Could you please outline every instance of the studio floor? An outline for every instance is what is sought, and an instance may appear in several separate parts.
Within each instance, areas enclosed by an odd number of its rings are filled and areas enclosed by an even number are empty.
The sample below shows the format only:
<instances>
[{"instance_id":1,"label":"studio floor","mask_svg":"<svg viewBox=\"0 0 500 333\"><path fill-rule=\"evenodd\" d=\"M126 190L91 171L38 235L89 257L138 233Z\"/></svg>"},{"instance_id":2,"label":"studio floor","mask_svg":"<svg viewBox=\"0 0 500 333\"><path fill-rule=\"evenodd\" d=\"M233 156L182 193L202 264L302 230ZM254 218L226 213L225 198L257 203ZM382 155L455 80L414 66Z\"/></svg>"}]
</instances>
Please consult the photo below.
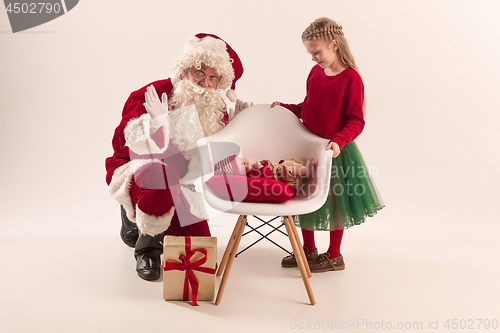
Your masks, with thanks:
<instances>
[{"instance_id":1,"label":"studio floor","mask_svg":"<svg viewBox=\"0 0 500 333\"><path fill-rule=\"evenodd\" d=\"M411 332L460 331L460 325L490 332L498 324L500 306L497 227L483 230L447 229L434 225L423 226L408 218L401 220L389 210L381 212L363 225L348 229L344 234L342 249L346 264L344 271L315 274L310 280L317 303L311 307L298 269L280 268L280 261L285 253L265 240L236 258L221 304L217 306L212 302L202 301L197 308L184 301L166 301L162 299L163 281L147 282L137 278L133 250L122 243L119 237L119 214L114 202L109 201L102 207L94 207L108 212L109 223L104 224L91 214L73 215L71 222L60 214L60 220L39 218L20 224L13 220L5 224L0 243L3 269L0 278L1 332L276 332L305 331L378 332L387 330ZM219 263L235 222L235 216L223 214L211 220L211 232L218 240L217 252ZM328 247L328 233L317 233L317 243L321 252ZM256 237L250 235L243 237L240 248L253 242ZM286 237L277 235L273 239L289 248ZM485 329L488 320L491 326Z\"/></svg>"}]
</instances>

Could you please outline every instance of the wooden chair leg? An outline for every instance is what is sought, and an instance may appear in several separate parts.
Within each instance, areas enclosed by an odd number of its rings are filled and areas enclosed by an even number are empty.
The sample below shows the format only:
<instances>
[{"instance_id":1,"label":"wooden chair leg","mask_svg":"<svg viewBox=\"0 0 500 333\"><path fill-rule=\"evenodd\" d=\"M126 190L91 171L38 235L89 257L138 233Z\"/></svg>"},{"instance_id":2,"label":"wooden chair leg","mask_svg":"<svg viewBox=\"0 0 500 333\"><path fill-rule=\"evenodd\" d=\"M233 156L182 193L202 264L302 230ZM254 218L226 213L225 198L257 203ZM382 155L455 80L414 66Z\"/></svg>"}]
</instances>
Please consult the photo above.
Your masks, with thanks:
<instances>
[{"instance_id":1,"label":"wooden chair leg","mask_svg":"<svg viewBox=\"0 0 500 333\"><path fill-rule=\"evenodd\" d=\"M216 305L220 304L225 287L234 261L245 226L247 221L246 216L241 215L239 219L237 225L239 227L234 229L237 230L234 241L231 248L221 282L219 288L215 303ZM229 249L229 244L228 247Z\"/></svg>"},{"instance_id":2,"label":"wooden chair leg","mask_svg":"<svg viewBox=\"0 0 500 333\"><path fill-rule=\"evenodd\" d=\"M293 251L295 254L301 275L308 295L310 302L312 305L316 304L314 297L305 266L304 261L307 265L307 262L300 252L300 243L298 243L294 233L293 234L293 229L291 224L293 220L290 220L288 216L284 218L285 226L290 240Z\"/></svg>"},{"instance_id":3,"label":"wooden chair leg","mask_svg":"<svg viewBox=\"0 0 500 333\"><path fill-rule=\"evenodd\" d=\"M291 224L292 230L296 240L299 245L300 252L303 259L304 265L306 269L308 277L311 278L312 276L307 259L304 250L302 245L301 247L301 243L298 232L293 219L292 216L289 215L288 217Z\"/></svg>"},{"instance_id":4,"label":"wooden chair leg","mask_svg":"<svg viewBox=\"0 0 500 333\"><path fill-rule=\"evenodd\" d=\"M217 271L216 276L220 277L222 274L224 270L227 263L228 258L235 241L238 230L239 230L241 219L244 218L243 215L240 215L234 228L224 253Z\"/></svg>"}]
</instances>

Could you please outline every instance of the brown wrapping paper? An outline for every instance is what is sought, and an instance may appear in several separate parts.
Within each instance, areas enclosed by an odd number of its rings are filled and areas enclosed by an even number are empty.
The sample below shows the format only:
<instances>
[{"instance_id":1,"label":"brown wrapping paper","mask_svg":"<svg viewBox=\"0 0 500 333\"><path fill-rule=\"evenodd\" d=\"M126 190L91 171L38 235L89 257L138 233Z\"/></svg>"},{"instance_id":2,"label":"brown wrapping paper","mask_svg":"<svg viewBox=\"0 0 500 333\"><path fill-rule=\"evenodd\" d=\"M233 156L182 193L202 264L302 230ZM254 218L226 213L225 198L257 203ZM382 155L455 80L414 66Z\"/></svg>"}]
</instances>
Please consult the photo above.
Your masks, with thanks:
<instances>
[{"instance_id":1,"label":"brown wrapping paper","mask_svg":"<svg viewBox=\"0 0 500 333\"><path fill-rule=\"evenodd\" d=\"M186 270L171 269L163 272L164 291L163 295L165 300L183 300L185 282L186 274ZM180 256L186 256L186 246L185 237L175 236L165 236L164 241L163 262L165 268L165 262L173 262L181 264ZM215 270L217 258L216 251L217 246L216 237L201 237L191 236L191 250L204 249L207 251L207 261L198 267L210 268ZM197 271L194 268L192 271L199 283L197 300L213 301L215 290L215 274L208 273ZM204 257L203 253L196 252L188 262L194 263ZM192 296L192 288L189 284L189 296L187 300L191 300Z\"/></svg>"}]
</instances>

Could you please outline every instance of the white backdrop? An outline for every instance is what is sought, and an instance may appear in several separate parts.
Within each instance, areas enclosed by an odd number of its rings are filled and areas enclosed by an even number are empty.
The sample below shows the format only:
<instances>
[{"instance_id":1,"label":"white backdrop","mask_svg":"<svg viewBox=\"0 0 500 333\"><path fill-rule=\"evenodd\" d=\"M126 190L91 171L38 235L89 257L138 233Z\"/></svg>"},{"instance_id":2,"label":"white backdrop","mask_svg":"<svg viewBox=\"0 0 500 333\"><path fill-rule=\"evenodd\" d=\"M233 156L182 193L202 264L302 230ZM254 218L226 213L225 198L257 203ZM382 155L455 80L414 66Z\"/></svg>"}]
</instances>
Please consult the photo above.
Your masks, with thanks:
<instances>
[{"instance_id":1,"label":"white backdrop","mask_svg":"<svg viewBox=\"0 0 500 333\"><path fill-rule=\"evenodd\" d=\"M499 137L497 128L500 117L500 26L497 22L500 5L498 1L412 0L297 1L293 0L214 1L108 1L86 0L62 17L24 32L12 34L5 11L0 8L0 178L1 238L18 232L34 235L44 232L60 232L68 235L118 231L117 206L106 193L104 159L112 153L111 139L129 93L151 81L169 76L172 61L181 53L186 39L199 32L209 32L220 36L234 48L242 60L245 71L236 88L241 99L258 103L270 103L275 100L297 103L303 100L307 74L313 65L300 40L301 32L317 17L327 16L341 24L365 83L367 103L367 124L357 141L387 206L377 217L377 224L396 239L402 234L419 230L426 237L443 240L443 251L450 233L461 231L471 245L467 251L485 251L478 254L498 259L498 198Z\"/></svg>"},{"instance_id":2,"label":"white backdrop","mask_svg":"<svg viewBox=\"0 0 500 333\"><path fill-rule=\"evenodd\" d=\"M304 96L306 76L313 64L300 41L301 32L313 20L323 15L335 19L342 25L364 80L368 105L366 128L357 141L368 163L377 170L376 181L390 211L402 218L424 214L426 220L439 216L439 224L461 226L482 225L495 221L498 180L495 176L499 159L495 151L499 140L496 128L500 103L498 96L500 66L497 60L500 52L500 26L494 22L500 6L494 1L320 1L313 6L301 1L204 2L128 1L112 2L82 1L71 12L49 23L20 33L11 34L5 11L0 10L0 40L2 59L0 64L1 156L2 205L6 207L2 223L33 214L57 214L83 205L88 213L89 208L102 204L105 189L103 160L111 153L110 139L119 121L123 104L131 91L153 80L168 77L172 61L181 53L185 40L198 32L209 32L221 36L237 51L246 71L236 86L240 98L258 103L269 103L273 101L300 102Z\"/></svg>"}]
</instances>

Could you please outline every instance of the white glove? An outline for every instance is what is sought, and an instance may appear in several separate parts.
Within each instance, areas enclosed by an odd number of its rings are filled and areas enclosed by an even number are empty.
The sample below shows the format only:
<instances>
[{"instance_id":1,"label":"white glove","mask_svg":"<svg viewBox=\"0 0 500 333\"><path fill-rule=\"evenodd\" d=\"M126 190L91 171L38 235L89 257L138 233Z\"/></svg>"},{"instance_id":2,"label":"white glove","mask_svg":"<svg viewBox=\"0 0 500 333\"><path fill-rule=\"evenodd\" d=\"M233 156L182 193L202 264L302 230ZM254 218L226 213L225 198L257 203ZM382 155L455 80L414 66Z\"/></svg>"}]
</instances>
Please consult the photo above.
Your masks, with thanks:
<instances>
[{"instance_id":1,"label":"white glove","mask_svg":"<svg viewBox=\"0 0 500 333\"><path fill-rule=\"evenodd\" d=\"M245 102L239 99L237 99L235 103L234 110L231 110L233 115L232 117L234 118L235 116L245 109L250 106L252 106L255 104L252 102Z\"/></svg>"},{"instance_id":2,"label":"white glove","mask_svg":"<svg viewBox=\"0 0 500 333\"><path fill-rule=\"evenodd\" d=\"M143 104L149 114L153 118L160 116L168 112L168 98L166 93L162 93L162 101L160 102L157 92L153 85L149 85L145 94L145 103Z\"/></svg>"}]
</instances>

